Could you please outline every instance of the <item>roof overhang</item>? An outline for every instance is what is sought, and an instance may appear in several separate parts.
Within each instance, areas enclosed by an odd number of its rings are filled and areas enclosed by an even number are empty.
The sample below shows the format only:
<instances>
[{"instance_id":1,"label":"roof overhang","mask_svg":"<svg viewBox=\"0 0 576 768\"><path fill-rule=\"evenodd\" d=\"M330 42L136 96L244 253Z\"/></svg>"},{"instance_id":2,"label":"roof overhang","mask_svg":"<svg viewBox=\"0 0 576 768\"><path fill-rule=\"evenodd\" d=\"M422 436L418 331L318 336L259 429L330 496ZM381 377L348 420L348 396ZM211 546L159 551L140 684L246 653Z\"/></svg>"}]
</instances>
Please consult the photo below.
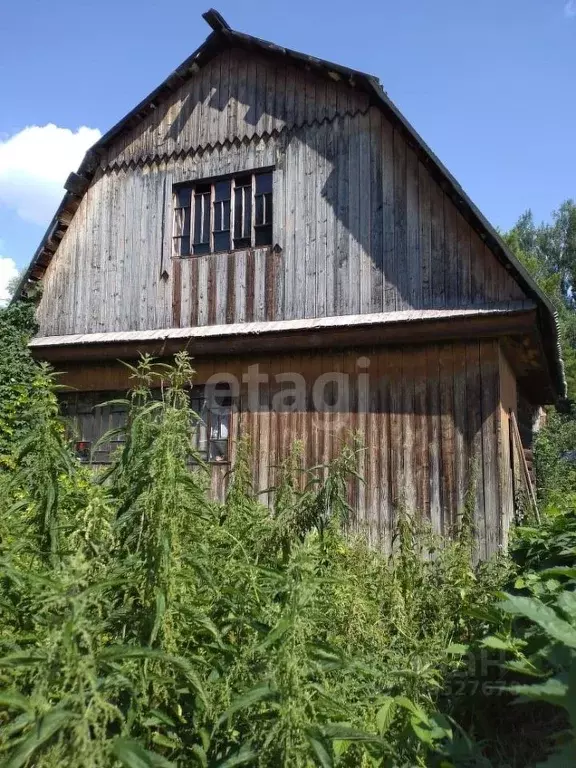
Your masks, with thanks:
<instances>
[{"instance_id":1,"label":"roof overhang","mask_svg":"<svg viewBox=\"0 0 576 768\"><path fill-rule=\"evenodd\" d=\"M504 307L445 310L413 310L322 318L268 322L256 322L171 329L42 337L33 339L29 345L34 357L48 361L65 370L76 365L90 363L115 364L116 360L133 361L145 353L157 358L166 358L185 348L195 358L252 355L270 355L312 350L377 347L396 345L435 343L498 338L502 340L519 379L549 402L554 402L554 387L543 360L544 353L536 330L536 306L509 306Z\"/></svg>"}]
</instances>

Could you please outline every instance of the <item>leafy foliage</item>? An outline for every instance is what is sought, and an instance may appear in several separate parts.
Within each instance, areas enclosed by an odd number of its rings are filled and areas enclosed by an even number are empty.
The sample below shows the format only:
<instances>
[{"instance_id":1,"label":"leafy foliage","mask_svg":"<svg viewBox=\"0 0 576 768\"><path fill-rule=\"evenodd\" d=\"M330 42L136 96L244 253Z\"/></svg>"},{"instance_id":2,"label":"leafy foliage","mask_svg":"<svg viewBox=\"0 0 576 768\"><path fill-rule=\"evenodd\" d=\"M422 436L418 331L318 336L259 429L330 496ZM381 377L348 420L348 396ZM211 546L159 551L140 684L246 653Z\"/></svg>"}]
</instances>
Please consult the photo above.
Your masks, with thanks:
<instances>
[{"instance_id":1,"label":"leafy foliage","mask_svg":"<svg viewBox=\"0 0 576 768\"><path fill-rule=\"evenodd\" d=\"M33 362L24 345L33 329L31 309L16 305L0 312L0 605L0 764L8 768L197 766L223 768L240 765L309 767L526 766L549 756L548 766L574 763L576 716L575 514L576 476L564 455L576 447L573 415L553 413L535 445L543 523L516 531L510 561L503 558L474 567L470 509L451 542L438 539L412 510L398 508L390 553L376 550L354 532L347 490L361 448L353 437L329 466L304 468L298 443L280 467L271 511L253 490L249 438L240 441L224 504L209 499L207 470L193 448L194 414L186 391L194 372L185 353L167 367L146 358L134 369L124 441L109 470L98 474L75 461L57 412L55 376ZM576 256L574 204L565 203L550 225L536 226L527 214L508 237L509 242L558 307L571 392L576 380L573 290ZM493 672L472 695L460 696L460 683L477 682L477 664L488 652L506 660L506 669ZM518 696L524 704L517 720L508 702Z\"/></svg>"},{"instance_id":2,"label":"leafy foliage","mask_svg":"<svg viewBox=\"0 0 576 768\"><path fill-rule=\"evenodd\" d=\"M497 579L471 567L471 538L466 525L453 543L437 541L422 522L400 511L393 551L385 556L348 530L347 481L355 472L359 447L352 441L330 465L302 471L298 445L282 467L273 513L260 503L251 486L248 443L241 443L225 503L217 505L206 496L207 472L200 460L191 469L193 414L185 391L193 374L187 355L179 354L171 366L156 366L146 358L135 370L124 446L108 472L98 475L75 461L56 411L53 376L45 369L34 367L35 393L29 428L16 445L17 469L0 477L0 679L0 745L6 766L85 766L228 765L289 766L428 765L458 751L460 740L451 723L435 711L442 682L461 662L446 648L473 635L480 624L463 607L487 608Z\"/></svg>"},{"instance_id":3,"label":"leafy foliage","mask_svg":"<svg viewBox=\"0 0 576 768\"><path fill-rule=\"evenodd\" d=\"M37 384L36 367L26 346L28 340L35 331L34 308L29 304L20 303L4 308L0 307L0 469L14 466L14 453L22 438L30 429L33 416L30 409L34 401L34 389Z\"/></svg>"},{"instance_id":4,"label":"leafy foliage","mask_svg":"<svg viewBox=\"0 0 576 768\"><path fill-rule=\"evenodd\" d=\"M560 338L565 366L569 397L576 398L576 311L576 298L574 291L576 276L576 204L571 200L566 200L552 216L552 222L536 225L530 210L522 215L514 227L505 237L510 248L520 261L524 264L551 299L559 315Z\"/></svg>"}]
</instances>

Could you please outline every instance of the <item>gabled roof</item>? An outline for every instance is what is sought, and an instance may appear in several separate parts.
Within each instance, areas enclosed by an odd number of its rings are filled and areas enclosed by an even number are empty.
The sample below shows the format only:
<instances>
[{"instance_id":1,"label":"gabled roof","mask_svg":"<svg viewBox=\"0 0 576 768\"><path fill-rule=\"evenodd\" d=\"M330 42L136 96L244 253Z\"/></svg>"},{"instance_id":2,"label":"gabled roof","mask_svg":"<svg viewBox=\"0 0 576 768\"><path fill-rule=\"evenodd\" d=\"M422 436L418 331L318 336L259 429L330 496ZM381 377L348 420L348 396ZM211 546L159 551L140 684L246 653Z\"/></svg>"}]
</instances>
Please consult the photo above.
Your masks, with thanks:
<instances>
[{"instance_id":1,"label":"gabled roof","mask_svg":"<svg viewBox=\"0 0 576 768\"><path fill-rule=\"evenodd\" d=\"M543 344L556 390L560 398L566 395L566 386L558 336L557 314L552 303L524 267L508 249L498 234L470 199L458 183L389 98L375 76L292 50L231 29L219 13L213 9L202 15L213 30L200 47L129 113L105 134L87 152L77 172L70 175L65 184L66 193L17 289L14 299L26 295L29 287L42 278L91 181L98 166L100 156L120 137L136 126L160 104L168 99L203 66L227 48L236 47L266 55L286 59L295 65L345 83L367 94L372 104L382 109L386 116L402 133L439 184L503 265L514 277L528 296L537 303Z\"/></svg>"}]
</instances>

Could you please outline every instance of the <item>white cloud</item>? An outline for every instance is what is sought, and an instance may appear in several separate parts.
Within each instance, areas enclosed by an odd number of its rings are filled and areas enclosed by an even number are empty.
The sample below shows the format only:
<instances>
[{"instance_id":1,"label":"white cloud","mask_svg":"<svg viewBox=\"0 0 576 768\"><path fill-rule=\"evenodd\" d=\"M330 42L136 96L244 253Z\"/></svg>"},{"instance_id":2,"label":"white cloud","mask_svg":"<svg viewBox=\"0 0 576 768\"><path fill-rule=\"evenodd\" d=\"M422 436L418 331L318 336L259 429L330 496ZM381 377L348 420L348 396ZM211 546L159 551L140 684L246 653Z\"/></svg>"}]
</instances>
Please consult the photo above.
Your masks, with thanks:
<instances>
[{"instance_id":1,"label":"white cloud","mask_svg":"<svg viewBox=\"0 0 576 768\"><path fill-rule=\"evenodd\" d=\"M0 203L16 211L23 220L46 226L53 214L63 194L62 187L69 173L77 169L87 149L100 138L100 130L83 126L76 131L49 124L43 126L30 126L5 139L0 139Z\"/></svg>"},{"instance_id":2,"label":"white cloud","mask_svg":"<svg viewBox=\"0 0 576 768\"><path fill-rule=\"evenodd\" d=\"M18 275L18 270L13 259L0 256L0 306L4 305L9 300L10 296L8 292L8 283Z\"/></svg>"},{"instance_id":3,"label":"white cloud","mask_svg":"<svg viewBox=\"0 0 576 768\"><path fill-rule=\"evenodd\" d=\"M564 7L564 13L567 18L576 18L576 0L566 0Z\"/></svg>"}]
</instances>

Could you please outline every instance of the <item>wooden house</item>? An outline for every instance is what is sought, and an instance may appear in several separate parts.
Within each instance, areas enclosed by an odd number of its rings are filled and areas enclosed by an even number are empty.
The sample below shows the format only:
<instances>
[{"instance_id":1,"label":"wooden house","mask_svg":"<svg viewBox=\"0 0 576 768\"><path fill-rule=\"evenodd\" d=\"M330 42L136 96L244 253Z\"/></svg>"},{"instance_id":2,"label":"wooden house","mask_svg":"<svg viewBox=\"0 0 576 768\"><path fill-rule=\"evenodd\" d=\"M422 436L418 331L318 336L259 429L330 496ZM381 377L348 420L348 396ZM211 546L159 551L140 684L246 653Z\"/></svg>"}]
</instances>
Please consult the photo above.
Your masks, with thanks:
<instances>
[{"instance_id":1,"label":"wooden house","mask_svg":"<svg viewBox=\"0 0 576 768\"><path fill-rule=\"evenodd\" d=\"M39 333L31 345L36 357L51 361L75 390L64 402L87 448L123 414L93 406L128 386L126 369L117 360L134 360L145 351L163 359L184 348L193 356L198 378L191 394L204 422L198 433L198 447L210 463L214 496L223 496L239 435L252 435L255 487L263 491L274 484L276 467L296 438L303 441L306 465L319 464L334 455L348 431L360 432L366 448L360 455L361 482L350 488L358 524L388 541L400 503L427 516L436 531L452 531L469 492L474 495L479 556L487 556L504 543L522 476L515 415L563 397L565 386L554 307L453 178L389 99L376 78L233 31L215 10L204 15L212 31L204 43L154 91L95 144L65 185L66 193L22 281L20 296L41 279L44 288L38 308ZM205 386L219 380L227 393L217 410L207 403ZM109 445L95 454L95 462L107 462Z\"/></svg>"}]
</instances>

